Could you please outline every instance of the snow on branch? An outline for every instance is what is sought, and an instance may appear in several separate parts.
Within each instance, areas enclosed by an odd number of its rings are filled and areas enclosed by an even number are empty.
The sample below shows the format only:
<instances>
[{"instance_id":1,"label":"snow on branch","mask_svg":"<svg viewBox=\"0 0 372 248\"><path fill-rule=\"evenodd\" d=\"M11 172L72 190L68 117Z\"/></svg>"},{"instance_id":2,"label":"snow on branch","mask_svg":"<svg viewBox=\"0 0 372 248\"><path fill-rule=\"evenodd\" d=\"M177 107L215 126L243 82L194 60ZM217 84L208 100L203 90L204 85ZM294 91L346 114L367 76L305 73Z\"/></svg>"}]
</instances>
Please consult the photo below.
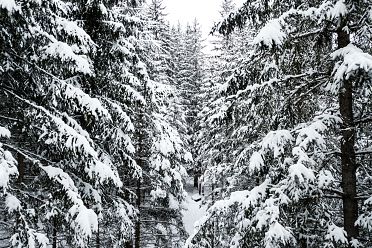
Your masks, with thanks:
<instances>
[{"instance_id":1,"label":"snow on branch","mask_svg":"<svg viewBox=\"0 0 372 248\"><path fill-rule=\"evenodd\" d=\"M119 82L115 81L112 82L113 85L118 92L118 94L123 95L124 99L122 100L127 100L131 102L136 102L140 104L145 106L147 104L145 99L142 94L133 87L131 85L135 86L139 84L139 81L137 77L130 73L128 73L127 78L127 80L129 84L123 84Z\"/></svg>"},{"instance_id":2,"label":"snow on branch","mask_svg":"<svg viewBox=\"0 0 372 248\"><path fill-rule=\"evenodd\" d=\"M52 88L54 91L54 97L57 96L60 101L68 101L69 104L72 104L71 109L73 111L87 111L97 119L98 117L102 117L108 120L111 120L111 116L106 108L102 106L101 102L96 98L91 97L80 89L60 79L56 84L53 84Z\"/></svg>"},{"instance_id":3,"label":"snow on branch","mask_svg":"<svg viewBox=\"0 0 372 248\"><path fill-rule=\"evenodd\" d=\"M21 11L21 10L20 6L17 5L14 0L0 0L0 8L5 9L10 13L12 13L16 11Z\"/></svg>"},{"instance_id":4,"label":"snow on branch","mask_svg":"<svg viewBox=\"0 0 372 248\"><path fill-rule=\"evenodd\" d=\"M256 171L260 171L260 169L264 166L264 162L262 154L258 152L254 152L251 156L249 162L249 170L251 174Z\"/></svg>"},{"instance_id":5,"label":"snow on branch","mask_svg":"<svg viewBox=\"0 0 372 248\"><path fill-rule=\"evenodd\" d=\"M36 68L45 75L50 76L54 80L54 84L52 84L51 88L54 92L53 99L53 104L57 105L56 95L61 100L63 101L68 100L74 100L67 103L71 104L77 102L78 106L74 105L72 108L74 111L88 109L93 116L98 117L103 117L107 119L107 120L111 120L111 117L107 109L103 107L100 101L96 98L91 97L79 88L74 86L67 82L71 79L62 80L56 76L40 67L34 63L27 60L15 53L12 53L16 56Z\"/></svg>"},{"instance_id":6,"label":"snow on branch","mask_svg":"<svg viewBox=\"0 0 372 248\"><path fill-rule=\"evenodd\" d=\"M89 133L83 129L77 121L69 116L67 113L62 113L61 116L63 118L67 125L71 126L74 130L81 135L86 138L89 143L93 143L93 141L90 137Z\"/></svg>"},{"instance_id":7,"label":"snow on branch","mask_svg":"<svg viewBox=\"0 0 372 248\"><path fill-rule=\"evenodd\" d=\"M276 221L272 224L271 224L268 230L265 234L265 241L266 247L278 247L278 243L280 244L287 245L291 243L296 243L294 237L290 231L289 228L287 228L283 226L277 221Z\"/></svg>"},{"instance_id":8,"label":"snow on branch","mask_svg":"<svg viewBox=\"0 0 372 248\"><path fill-rule=\"evenodd\" d=\"M258 214L254 216L246 216L247 210L252 208L260 204L264 200L267 195L270 183L270 179L266 179L265 181L251 190L239 191L233 192L228 199L220 200L216 202L208 209L207 214L196 223L194 231L192 235L187 239L185 247L193 247L192 242L193 239L202 232L204 227L207 227L207 223L215 216L229 215L233 211L233 218L234 224L238 230L238 233L244 233L243 229L254 228L250 225L255 225L254 229L255 228L260 228L258 223L256 226L255 224L258 220L262 224L261 228L263 228L263 225L267 226L267 222L259 217L263 215ZM243 240L241 236L237 235L229 242L232 247L239 247L238 244ZM248 218L251 221L244 221ZM260 212L263 214L265 212Z\"/></svg>"},{"instance_id":9,"label":"snow on branch","mask_svg":"<svg viewBox=\"0 0 372 248\"><path fill-rule=\"evenodd\" d=\"M16 161L10 152L5 150L2 148L2 144L0 142L0 189L2 192L0 191L0 195L5 193L9 187L10 178L18 175L18 170L16 165L17 163Z\"/></svg>"},{"instance_id":10,"label":"snow on branch","mask_svg":"<svg viewBox=\"0 0 372 248\"><path fill-rule=\"evenodd\" d=\"M328 227L328 231L325 237L325 238L329 240L337 243L348 244L347 234L344 228L339 227L332 223Z\"/></svg>"},{"instance_id":11,"label":"snow on branch","mask_svg":"<svg viewBox=\"0 0 372 248\"><path fill-rule=\"evenodd\" d=\"M372 71L372 55L364 52L359 48L352 44L349 44L348 46L338 49L330 55L333 60L342 59L341 61L337 62L333 70L334 80L337 84L344 80L348 80L354 73L360 70L368 73Z\"/></svg>"},{"instance_id":12,"label":"snow on branch","mask_svg":"<svg viewBox=\"0 0 372 248\"><path fill-rule=\"evenodd\" d=\"M157 137L160 137L154 143L153 149L159 152L164 156L168 157L172 154L179 154L186 151L183 151L182 147L183 143L179 134L177 130L170 125L162 114L155 114L154 112L153 116L154 120L153 118L154 125L158 134Z\"/></svg>"},{"instance_id":13,"label":"snow on branch","mask_svg":"<svg viewBox=\"0 0 372 248\"><path fill-rule=\"evenodd\" d=\"M274 152L274 156L275 158L279 156L284 153L284 148L288 143L293 141L294 139L290 131L286 130L278 130L276 131L272 131L267 134L263 139L261 145L262 149L268 149L273 151Z\"/></svg>"},{"instance_id":14,"label":"snow on branch","mask_svg":"<svg viewBox=\"0 0 372 248\"><path fill-rule=\"evenodd\" d=\"M64 18L60 17L56 18L57 29L60 31L64 30L62 31L66 32L69 35L78 38L82 45L89 47L94 45L94 43L89 35L73 21L68 20Z\"/></svg>"},{"instance_id":15,"label":"snow on branch","mask_svg":"<svg viewBox=\"0 0 372 248\"><path fill-rule=\"evenodd\" d=\"M39 232L36 230L30 227L30 225L26 218L27 214L23 213L28 210L26 210L20 207L17 210L18 217L18 221L22 223L22 225L21 223L22 228L17 230L15 234L13 234L9 241L13 247L23 247L34 248L36 247L45 248L49 247L50 242L46 234ZM16 201L20 201L14 196L11 196L12 197L13 205Z\"/></svg>"},{"instance_id":16,"label":"snow on branch","mask_svg":"<svg viewBox=\"0 0 372 248\"><path fill-rule=\"evenodd\" d=\"M91 68L92 67L88 57L87 57L83 55L77 55L74 51L72 47L66 43L61 41L50 42L47 46L46 45L43 49L43 50L45 54L41 58L45 59L49 57L58 58L62 60L62 62L72 62L76 65L72 69L72 71L80 72L84 74L90 75L94 74Z\"/></svg>"},{"instance_id":17,"label":"snow on branch","mask_svg":"<svg viewBox=\"0 0 372 248\"><path fill-rule=\"evenodd\" d=\"M372 197L370 197L364 201L362 207L364 213L359 216L357 221L356 224L357 225L366 229L370 231L372 231Z\"/></svg>"},{"instance_id":18,"label":"snow on branch","mask_svg":"<svg viewBox=\"0 0 372 248\"><path fill-rule=\"evenodd\" d=\"M346 4L345 5L345 0L340 0L336 2L332 8L330 8L327 14L327 17L330 19L336 19L342 16L346 16L348 14L348 10Z\"/></svg>"},{"instance_id":19,"label":"snow on branch","mask_svg":"<svg viewBox=\"0 0 372 248\"><path fill-rule=\"evenodd\" d=\"M11 134L9 130L7 128L0 126L0 138L10 138Z\"/></svg>"},{"instance_id":20,"label":"snow on branch","mask_svg":"<svg viewBox=\"0 0 372 248\"><path fill-rule=\"evenodd\" d=\"M101 183L107 180L112 180L117 187L121 187L122 183L117 172L112 169L109 163L104 163L100 161L98 153L90 142L84 136L79 133L72 127L67 124L59 117L53 114L42 106L39 106L21 97L10 91L6 90L6 91L14 96L18 99L26 103L43 114L42 118L46 118L43 125L44 133L40 135L39 139L45 138L45 144L49 145L53 145L58 149L70 151L75 155L78 153L82 153L85 158L84 162L89 166L85 170L92 179L96 175Z\"/></svg>"},{"instance_id":21,"label":"snow on branch","mask_svg":"<svg viewBox=\"0 0 372 248\"><path fill-rule=\"evenodd\" d=\"M9 186L10 178L18 175L17 162L9 151L3 149L2 144L0 141L0 189L2 192L0 191L0 195L4 194L6 193ZM0 126L0 138L10 138L10 132L7 128Z\"/></svg>"},{"instance_id":22,"label":"snow on branch","mask_svg":"<svg viewBox=\"0 0 372 248\"><path fill-rule=\"evenodd\" d=\"M279 19L272 19L262 28L254 39L253 38L252 44L257 45L262 44L271 48L275 46L281 46L287 36L283 31L280 23Z\"/></svg>"},{"instance_id":23,"label":"snow on branch","mask_svg":"<svg viewBox=\"0 0 372 248\"><path fill-rule=\"evenodd\" d=\"M112 112L111 115L112 115L117 118L124 130L128 132L134 132L135 130L134 124L133 123L131 119L128 115L118 103L112 100L105 97L103 97L99 98L105 102L108 109L108 110Z\"/></svg>"},{"instance_id":24,"label":"snow on branch","mask_svg":"<svg viewBox=\"0 0 372 248\"><path fill-rule=\"evenodd\" d=\"M62 169L50 166L44 166L40 165L40 168L44 170L48 176L50 178L54 180L60 184L67 195L69 199L74 205L69 209L69 213L72 218L75 218L72 224L72 226L75 230L76 239L77 243L83 246L87 238L91 237L94 231L97 231L98 227L98 217L96 213L92 210L87 208L84 204L78 191L73 181L69 175L62 170Z\"/></svg>"}]
</instances>

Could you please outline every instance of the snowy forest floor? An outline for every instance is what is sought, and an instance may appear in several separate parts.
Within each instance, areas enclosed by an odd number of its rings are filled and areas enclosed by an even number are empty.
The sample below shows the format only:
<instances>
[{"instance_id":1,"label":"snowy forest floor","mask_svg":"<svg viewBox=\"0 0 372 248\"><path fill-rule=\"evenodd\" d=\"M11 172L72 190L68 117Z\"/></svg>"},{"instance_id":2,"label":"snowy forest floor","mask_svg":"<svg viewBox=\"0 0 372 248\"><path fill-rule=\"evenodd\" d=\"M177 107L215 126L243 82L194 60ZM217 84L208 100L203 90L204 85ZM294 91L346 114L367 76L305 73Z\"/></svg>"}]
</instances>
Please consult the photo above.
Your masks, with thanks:
<instances>
[{"instance_id":1,"label":"snowy forest floor","mask_svg":"<svg viewBox=\"0 0 372 248\"><path fill-rule=\"evenodd\" d=\"M183 217L183 221L186 231L190 236L193 232L195 223L204 215L206 214L207 206L202 204L202 200L196 202L193 199L199 198L198 189L194 187L193 186L193 179L194 178L190 177L185 186L185 189L188 195L187 196L185 201L183 205L184 210L182 211Z\"/></svg>"}]
</instances>

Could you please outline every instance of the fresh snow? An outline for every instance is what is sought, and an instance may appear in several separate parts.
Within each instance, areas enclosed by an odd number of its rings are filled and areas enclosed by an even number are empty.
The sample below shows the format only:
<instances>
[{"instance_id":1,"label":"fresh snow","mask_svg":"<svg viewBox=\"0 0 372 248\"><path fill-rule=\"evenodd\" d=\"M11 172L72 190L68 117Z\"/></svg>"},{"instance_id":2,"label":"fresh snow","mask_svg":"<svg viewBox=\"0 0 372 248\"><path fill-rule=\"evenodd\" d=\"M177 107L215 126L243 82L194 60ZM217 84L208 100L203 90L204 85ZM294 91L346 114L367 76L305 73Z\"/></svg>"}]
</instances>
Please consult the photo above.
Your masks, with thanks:
<instances>
[{"instance_id":1,"label":"fresh snow","mask_svg":"<svg viewBox=\"0 0 372 248\"><path fill-rule=\"evenodd\" d=\"M346 237L346 233L344 229L335 225L336 224L332 224L329 226L328 233L325 238L335 242L340 242L346 244L348 243L348 241Z\"/></svg>"},{"instance_id":2,"label":"fresh snow","mask_svg":"<svg viewBox=\"0 0 372 248\"><path fill-rule=\"evenodd\" d=\"M295 164L290 166L288 170L289 172L290 177L294 180L298 179L300 183L308 183L308 181L313 181L315 180L315 176L313 171L305 166L301 163L297 163Z\"/></svg>"},{"instance_id":3,"label":"fresh snow","mask_svg":"<svg viewBox=\"0 0 372 248\"><path fill-rule=\"evenodd\" d=\"M7 128L0 126L0 138L2 137L6 138L10 138L11 134L9 130Z\"/></svg>"},{"instance_id":4,"label":"fresh snow","mask_svg":"<svg viewBox=\"0 0 372 248\"><path fill-rule=\"evenodd\" d=\"M18 199L14 196L10 194L8 194L5 199L5 204L7 208L9 213L14 212L12 211L16 211L20 209L21 209L21 203L19 199Z\"/></svg>"},{"instance_id":5,"label":"fresh snow","mask_svg":"<svg viewBox=\"0 0 372 248\"><path fill-rule=\"evenodd\" d=\"M252 43L256 45L262 43L267 46L269 47L273 47L274 45L278 46L282 45L285 38L286 38L286 34L282 31L282 28L279 19L274 19L270 21L260 30L260 31L256 37L254 39Z\"/></svg>"},{"instance_id":6,"label":"fresh snow","mask_svg":"<svg viewBox=\"0 0 372 248\"><path fill-rule=\"evenodd\" d=\"M274 157L277 157L284 152L284 146L289 142L293 140L295 140L294 139L290 131L286 130L279 130L275 131L270 131L265 137L262 141L261 145L262 149L269 149L274 151Z\"/></svg>"},{"instance_id":7,"label":"fresh snow","mask_svg":"<svg viewBox=\"0 0 372 248\"><path fill-rule=\"evenodd\" d=\"M318 173L318 186L319 188L323 188L327 187L335 181L335 179L332 174L333 173L328 170L323 170Z\"/></svg>"},{"instance_id":8,"label":"fresh snow","mask_svg":"<svg viewBox=\"0 0 372 248\"><path fill-rule=\"evenodd\" d=\"M151 196L153 201L155 201L160 198L161 199L162 199L166 198L167 194L167 192L159 187L158 186L156 190L152 190L150 193Z\"/></svg>"},{"instance_id":9,"label":"fresh snow","mask_svg":"<svg viewBox=\"0 0 372 248\"><path fill-rule=\"evenodd\" d=\"M73 47L69 46L66 42L57 41L51 43L44 48L45 53L43 57L45 60L48 56L52 57L59 58L64 62L68 62L73 61L76 65L77 66L73 67L75 71L90 75L94 74L93 73L90 62L86 56L82 55L78 55L73 51Z\"/></svg>"},{"instance_id":10,"label":"fresh snow","mask_svg":"<svg viewBox=\"0 0 372 248\"><path fill-rule=\"evenodd\" d=\"M184 156L185 161L189 162L193 162L193 157L191 153L190 152L186 152Z\"/></svg>"},{"instance_id":11,"label":"fresh snow","mask_svg":"<svg viewBox=\"0 0 372 248\"><path fill-rule=\"evenodd\" d=\"M64 18L57 18L56 20L58 27L59 31L64 30L68 35L76 37L83 43L81 44L87 45L94 44L89 35L83 29L78 26L76 22L71 21Z\"/></svg>"},{"instance_id":12,"label":"fresh snow","mask_svg":"<svg viewBox=\"0 0 372 248\"><path fill-rule=\"evenodd\" d=\"M81 207L79 211L77 216L75 220L76 224L76 228L80 231L77 233L82 233L83 235L87 237L91 237L93 233L93 231L97 231L98 227L98 221L96 213L91 209L88 209L84 207Z\"/></svg>"},{"instance_id":13,"label":"fresh snow","mask_svg":"<svg viewBox=\"0 0 372 248\"><path fill-rule=\"evenodd\" d=\"M9 186L10 177L18 175L18 170L16 166L17 162L9 151L3 149L2 144L0 141L0 194L2 193L6 193L7 189ZM7 128L0 126L0 138L10 138L11 134L9 130Z\"/></svg>"},{"instance_id":14,"label":"fresh snow","mask_svg":"<svg viewBox=\"0 0 372 248\"><path fill-rule=\"evenodd\" d=\"M197 201L193 200L195 199L199 199L204 198L198 194L198 192L197 188L194 188L193 185L192 178L189 178L189 179L185 188L187 192L187 196L182 206L184 210L182 211L183 219L184 226L188 234L191 235L193 234L195 225L205 214L206 216L207 206L203 205L201 200Z\"/></svg>"},{"instance_id":15,"label":"fresh snow","mask_svg":"<svg viewBox=\"0 0 372 248\"><path fill-rule=\"evenodd\" d=\"M343 60L337 63L333 71L334 75L334 82L339 83L345 79L347 80L355 71L362 70L368 73L368 72L372 71L372 55L364 52L359 48L352 44L350 44L343 48L337 50L331 54L332 59L335 60L338 58L342 58Z\"/></svg>"},{"instance_id":16,"label":"fresh snow","mask_svg":"<svg viewBox=\"0 0 372 248\"><path fill-rule=\"evenodd\" d=\"M270 225L269 229L265 234L265 243L267 244L271 244L269 243L274 242L274 245L278 240L283 244L291 243L289 242L292 240L294 240L294 238L290 231L286 228L282 226L279 222L278 223L277 221Z\"/></svg>"},{"instance_id":17,"label":"fresh snow","mask_svg":"<svg viewBox=\"0 0 372 248\"><path fill-rule=\"evenodd\" d=\"M253 173L255 171L259 171L264 164L264 162L262 156L259 152L254 152L251 157L249 163L249 169L250 173Z\"/></svg>"},{"instance_id":18,"label":"fresh snow","mask_svg":"<svg viewBox=\"0 0 372 248\"><path fill-rule=\"evenodd\" d=\"M18 170L16 166L16 160L15 160L10 152L2 149L2 146L0 142L0 195L2 190L4 194L9 186L10 177L18 175Z\"/></svg>"},{"instance_id":19,"label":"fresh snow","mask_svg":"<svg viewBox=\"0 0 372 248\"><path fill-rule=\"evenodd\" d=\"M328 16L330 19L335 18L335 19L340 17L342 16L346 16L348 12L347 7L345 4L345 0L338 0L335 5L329 10L328 15Z\"/></svg>"},{"instance_id":20,"label":"fresh snow","mask_svg":"<svg viewBox=\"0 0 372 248\"><path fill-rule=\"evenodd\" d=\"M6 9L8 12L12 13L13 11L20 10L20 7L16 4L14 0L0 0L0 8Z\"/></svg>"},{"instance_id":21,"label":"fresh snow","mask_svg":"<svg viewBox=\"0 0 372 248\"><path fill-rule=\"evenodd\" d=\"M101 116L111 121L111 117L107 109L103 107L101 102L96 98L90 96L83 91L81 89L63 81L60 81L58 87L59 88L55 87L55 89L56 93L64 100L72 100L72 99L79 103L80 107L87 109L91 114L97 118L99 117L97 115Z\"/></svg>"}]
</instances>

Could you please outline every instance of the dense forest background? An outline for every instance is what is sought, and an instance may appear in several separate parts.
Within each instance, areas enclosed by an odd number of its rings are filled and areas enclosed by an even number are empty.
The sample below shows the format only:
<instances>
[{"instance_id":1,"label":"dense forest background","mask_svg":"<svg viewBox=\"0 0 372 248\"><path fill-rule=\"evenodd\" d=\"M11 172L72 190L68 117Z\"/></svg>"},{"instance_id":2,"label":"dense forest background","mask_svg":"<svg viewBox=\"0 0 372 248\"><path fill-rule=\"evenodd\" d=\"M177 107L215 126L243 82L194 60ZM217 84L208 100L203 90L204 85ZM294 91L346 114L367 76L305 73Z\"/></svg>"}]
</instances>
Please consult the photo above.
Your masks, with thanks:
<instances>
[{"instance_id":1,"label":"dense forest background","mask_svg":"<svg viewBox=\"0 0 372 248\"><path fill-rule=\"evenodd\" d=\"M185 26L168 24L163 0L88 0L0 0L0 247L126 247L186 247L190 248L275 247L372 247L372 241L372 126L372 0L250 0L237 10L233 0L222 0L221 19L212 30L214 37L210 53L206 54L200 25L197 20ZM191 175L196 186L202 181L207 188L201 202L209 208L190 236L185 229L183 212L187 195L185 187Z\"/></svg>"}]
</instances>

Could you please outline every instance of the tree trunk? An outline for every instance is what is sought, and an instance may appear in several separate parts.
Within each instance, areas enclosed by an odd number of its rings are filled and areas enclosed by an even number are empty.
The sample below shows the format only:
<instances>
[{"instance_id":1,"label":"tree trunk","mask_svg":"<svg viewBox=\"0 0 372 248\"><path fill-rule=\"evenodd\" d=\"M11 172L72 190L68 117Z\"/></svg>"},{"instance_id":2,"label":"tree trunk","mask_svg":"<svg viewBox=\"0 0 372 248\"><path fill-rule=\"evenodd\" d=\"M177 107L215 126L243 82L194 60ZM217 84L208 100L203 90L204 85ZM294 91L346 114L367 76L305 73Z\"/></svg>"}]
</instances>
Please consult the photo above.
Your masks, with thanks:
<instances>
[{"instance_id":1,"label":"tree trunk","mask_svg":"<svg viewBox=\"0 0 372 248\"><path fill-rule=\"evenodd\" d=\"M355 143L355 129L353 117L353 85L351 80L345 80L340 87L339 98L340 113L343 121L342 128L341 153L342 178L343 200L343 207L344 227L349 239L357 238L359 233L358 228L355 224L358 217L358 206L356 190L357 186L356 173L356 159L354 147ZM350 37L348 33L343 30L344 24L337 30L338 40L338 48L342 48L346 46L350 43Z\"/></svg>"},{"instance_id":2,"label":"tree trunk","mask_svg":"<svg viewBox=\"0 0 372 248\"><path fill-rule=\"evenodd\" d=\"M18 170L19 174L17 181L18 183L22 183L24 179L25 169L25 163L24 161L25 159L24 155L18 152L17 157Z\"/></svg>"},{"instance_id":3,"label":"tree trunk","mask_svg":"<svg viewBox=\"0 0 372 248\"><path fill-rule=\"evenodd\" d=\"M198 188L198 182L199 176L196 172L194 168L194 188Z\"/></svg>"},{"instance_id":4,"label":"tree trunk","mask_svg":"<svg viewBox=\"0 0 372 248\"><path fill-rule=\"evenodd\" d=\"M141 224L140 213L138 213L138 219L136 223L135 230L135 248L140 248L140 242L141 228ZM137 197L137 208L140 209L141 201L141 184L140 180L142 179L138 179L137 186L137 193L136 191Z\"/></svg>"},{"instance_id":5,"label":"tree trunk","mask_svg":"<svg viewBox=\"0 0 372 248\"><path fill-rule=\"evenodd\" d=\"M125 242L125 243L124 247L127 248L133 248L132 242L133 243L132 241L129 241Z\"/></svg>"},{"instance_id":6,"label":"tree trunk","mask_svg":"<svg viewBox=\"0 0 372 248\"><path fill-rule=\"evenodd\" d=\"M57 221L55 217L53 219L53 237L52 244L52 248L57 248Z\"/></svg>"},{"instance_id":7,"label":"tree trunk","mask_svg":"<svg viewBox=\"0 0 372 248\"><path fill-rule=\"evenodd\" d=\"M100 229L99 225L98 225L96 237L96 248L100 248Z\"/></svg>"}]
</instances>

